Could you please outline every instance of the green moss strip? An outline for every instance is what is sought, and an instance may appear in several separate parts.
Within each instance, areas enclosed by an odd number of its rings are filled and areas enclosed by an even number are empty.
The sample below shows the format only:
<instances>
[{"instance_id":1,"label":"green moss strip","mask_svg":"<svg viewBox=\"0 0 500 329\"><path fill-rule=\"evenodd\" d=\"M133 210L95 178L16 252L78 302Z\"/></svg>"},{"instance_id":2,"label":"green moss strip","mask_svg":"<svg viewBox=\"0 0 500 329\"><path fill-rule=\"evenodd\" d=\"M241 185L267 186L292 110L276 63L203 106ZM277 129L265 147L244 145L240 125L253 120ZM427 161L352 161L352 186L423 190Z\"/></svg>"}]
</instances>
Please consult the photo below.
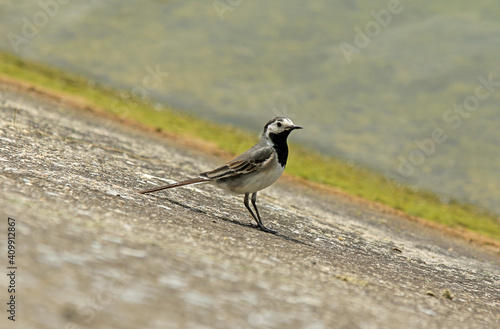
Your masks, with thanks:
<instances>
[{"instance_id":1,"label":"green moss strip","mask_svg":"<svg viewBox=\"0 0 500 329\"><path fill-rule=\"evenodd\" d=\"M293 145L287 169L288 173L311 181L340 188L351 194L384 204L407 213L454 228L462 228L500 240L500 218L475 206L452 201L444 205L435 194L423 191L417 191L404 186L399 186L387 181L383 175L358 167L353 168L336 158L323 156L298 145ZM123 98L118 91L89 84L87 79L59 70L20 59L12 55L0 53L0 74L29 82L57 92L68 94L82 98L89 104L142 124L183 136L200 138L214 143L222 149L236 154L243 151L255 143L255 134L238 129L231 126L213 123L190 116L170 108L164 108L160 111L155 110L153 106L128 98Z\"/></svg>"}]
</instances>

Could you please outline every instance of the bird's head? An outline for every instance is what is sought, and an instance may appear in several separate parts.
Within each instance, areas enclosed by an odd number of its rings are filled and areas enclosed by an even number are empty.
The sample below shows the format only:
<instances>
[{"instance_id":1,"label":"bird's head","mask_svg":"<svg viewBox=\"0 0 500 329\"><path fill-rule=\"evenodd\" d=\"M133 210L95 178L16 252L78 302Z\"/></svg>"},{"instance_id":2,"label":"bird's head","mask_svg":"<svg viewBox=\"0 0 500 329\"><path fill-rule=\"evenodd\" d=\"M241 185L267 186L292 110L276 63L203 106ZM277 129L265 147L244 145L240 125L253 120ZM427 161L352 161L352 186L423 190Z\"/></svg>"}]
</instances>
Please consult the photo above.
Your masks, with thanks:
<instances>
[{"instance_id":1,"label":"bird's head","mask_svg":"<svg viewBox=\"0 0 500 329\"><path fill-rule=\"evenodd\" d=\"M286 139L290 133L292 131L296 129L302 129L302 127L294 124L290 119L283 117L276 117L271 120L265 125L263 135L273 141L278 138L287 140Z\"/></svg>"}]
</instances>

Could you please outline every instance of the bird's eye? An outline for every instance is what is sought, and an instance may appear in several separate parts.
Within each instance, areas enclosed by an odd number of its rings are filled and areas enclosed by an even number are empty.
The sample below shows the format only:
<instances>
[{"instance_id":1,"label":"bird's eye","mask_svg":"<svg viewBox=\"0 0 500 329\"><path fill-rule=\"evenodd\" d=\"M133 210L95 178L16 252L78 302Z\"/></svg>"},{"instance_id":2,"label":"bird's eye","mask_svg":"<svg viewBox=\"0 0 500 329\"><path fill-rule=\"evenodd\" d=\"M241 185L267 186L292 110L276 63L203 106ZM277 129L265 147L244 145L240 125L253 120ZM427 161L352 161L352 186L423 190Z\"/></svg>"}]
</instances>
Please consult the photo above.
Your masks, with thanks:
<instances>
[{"instance_id":1,"label":"bird's eye","mask_svg":"<svg viewBox=\"0 0 500 329\"><path fill-rule=\"evenodd\" d=\"M279 121L277 124L278 127L281 127L282 125Z\"/></svg>"}]
</instances>

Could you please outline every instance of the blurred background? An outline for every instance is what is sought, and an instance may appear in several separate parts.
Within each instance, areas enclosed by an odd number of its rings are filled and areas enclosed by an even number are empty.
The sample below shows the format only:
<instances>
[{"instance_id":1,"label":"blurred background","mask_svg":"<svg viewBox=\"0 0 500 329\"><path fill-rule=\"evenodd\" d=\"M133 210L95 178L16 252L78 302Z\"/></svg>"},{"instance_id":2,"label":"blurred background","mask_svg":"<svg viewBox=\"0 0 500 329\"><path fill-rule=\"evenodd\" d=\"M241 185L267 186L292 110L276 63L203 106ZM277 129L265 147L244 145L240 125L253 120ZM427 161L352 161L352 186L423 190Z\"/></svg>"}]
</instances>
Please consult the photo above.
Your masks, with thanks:
<instances>
[{"instance_id":1,"label":"blurred background","mask_svg":"<svg viewBox=\"0 0 500 329\"><path fill-rule=\"evenodd\" d=\"M496 0L452 0L435 2L384 0L318 0L309 2L293 0L138 1L122 0L70 0L14 1L0 0L0 50L83 75L89 80L89 85L100 84L127 91L132 96L153 104L159 112L166 104L200 117L260 131L267 120L278 115L287 116L307 129L292 139L345 161L350 165L366 167L381 172L391 181L438 193L445 203L453 199L475 204L500 214L500 111L500 3Z\"/></svg>"}]
</instances>

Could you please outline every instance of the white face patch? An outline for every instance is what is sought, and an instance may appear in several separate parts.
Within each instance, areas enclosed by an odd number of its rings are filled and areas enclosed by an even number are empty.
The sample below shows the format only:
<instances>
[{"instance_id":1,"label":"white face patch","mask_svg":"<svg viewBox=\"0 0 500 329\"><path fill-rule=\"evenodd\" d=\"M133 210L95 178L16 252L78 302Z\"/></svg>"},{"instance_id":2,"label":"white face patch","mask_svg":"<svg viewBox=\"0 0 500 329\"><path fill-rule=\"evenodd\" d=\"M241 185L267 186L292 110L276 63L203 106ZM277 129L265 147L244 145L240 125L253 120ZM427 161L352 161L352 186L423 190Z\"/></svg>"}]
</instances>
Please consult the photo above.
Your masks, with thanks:
<instances>
[{"instance_id":1,"label":"white face patch","mask_svg":"<svg viewBox=\"0 0 500 329\"><path fill-rule=\"evenodd\" d=\"M269 133L279 134L280 133L284 131L289 129L294 126L294 124L290 119L286 118L282 118L270 124L267 128L266 134L269 135Z\"/></svg>"}]
</instances>

